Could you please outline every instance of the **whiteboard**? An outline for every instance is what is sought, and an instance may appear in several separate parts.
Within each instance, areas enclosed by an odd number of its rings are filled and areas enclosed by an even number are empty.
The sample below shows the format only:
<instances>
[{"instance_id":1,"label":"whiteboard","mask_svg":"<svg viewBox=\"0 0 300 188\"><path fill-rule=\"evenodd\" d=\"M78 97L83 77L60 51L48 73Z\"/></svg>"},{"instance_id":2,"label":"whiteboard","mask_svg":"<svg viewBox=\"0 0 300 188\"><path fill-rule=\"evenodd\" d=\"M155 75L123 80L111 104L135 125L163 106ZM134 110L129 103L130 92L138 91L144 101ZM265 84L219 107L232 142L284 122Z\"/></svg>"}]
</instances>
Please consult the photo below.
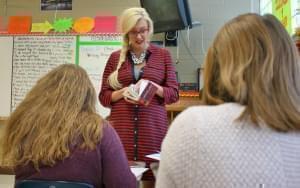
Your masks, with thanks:
<instances>
[{"instance_id":1,"label":"whiteboard","mask_svg":"<svg viewBox=\"0 0 300 188\"><path fill-rule=\"evenodd\" d=\"M27 93L35 84L37 80L48 72L53 68L61 64L70 63L76 63L86 70L96 90L99 95L102 80L102 76L108 57L112 52L121 48L121 42L122 40L120 35L99 35L83 36L75 36L69 35L63 36L45 35L35 36L31 35L17 36L0 36L0 55L1 59L0 68L0 86L2 91L0 93L0 116L7 117L17 106L24 98ZM107 108L103 107L98 100L96 107L98 113L104 118L108 116L111 111Z\"/></svg>"},{"instance_id":2,"label":"whiteboard","mask_svg":"<svg viewBox=\"0 0 300 188\"><path fill-rule=\"evenodd\" d=\"M115 38L114 40L110 39L100 39L94 36L81 36L78 43L79 47L79 60L78 64L86 70L92 82L98 96L100 92L102 82L102 78L105 66L108 59L111 53L121 48L121 44L120 39ZM110 109L102 106L98 99L97 101L96 108L98 113L105 118L110 114Z\"/></svg>"},{"instance_id":3,"label":"whiteboard","mask_svg":"<svg viewBox=\"0 0 300 188\"><path fill-rule=\"evenodd\" d=\"M0 64L0 90L1 88L0 97L0 116L9 116L11 107L11 86L12 68L12 64L13 44L13 37L11 36L0 36L0 55L1 59Z\"/></svg>"}]
</instances>

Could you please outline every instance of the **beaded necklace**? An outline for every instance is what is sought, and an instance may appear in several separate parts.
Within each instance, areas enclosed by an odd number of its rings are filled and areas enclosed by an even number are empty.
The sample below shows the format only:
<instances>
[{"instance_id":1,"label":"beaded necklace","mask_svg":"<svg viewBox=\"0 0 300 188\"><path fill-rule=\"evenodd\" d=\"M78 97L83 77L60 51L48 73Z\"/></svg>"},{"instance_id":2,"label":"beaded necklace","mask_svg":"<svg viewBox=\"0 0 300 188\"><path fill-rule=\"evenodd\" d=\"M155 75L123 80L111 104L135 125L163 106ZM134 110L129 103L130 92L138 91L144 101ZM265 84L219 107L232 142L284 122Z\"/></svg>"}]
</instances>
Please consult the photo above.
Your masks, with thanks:
<instances>
[{"instance_id":1,"label":"beaded necklace","mask_svg":"<svg viewBox=\"0 0 300 188\"><path fill-rule=\"evenodd\" d=\"M145 59L146 55L146 51L143 51L138 59L135 54L136 53L134 53L131 51L130 51L132 59L134 64L137 65L143 63Z\"/></svg>"}]
</instances>

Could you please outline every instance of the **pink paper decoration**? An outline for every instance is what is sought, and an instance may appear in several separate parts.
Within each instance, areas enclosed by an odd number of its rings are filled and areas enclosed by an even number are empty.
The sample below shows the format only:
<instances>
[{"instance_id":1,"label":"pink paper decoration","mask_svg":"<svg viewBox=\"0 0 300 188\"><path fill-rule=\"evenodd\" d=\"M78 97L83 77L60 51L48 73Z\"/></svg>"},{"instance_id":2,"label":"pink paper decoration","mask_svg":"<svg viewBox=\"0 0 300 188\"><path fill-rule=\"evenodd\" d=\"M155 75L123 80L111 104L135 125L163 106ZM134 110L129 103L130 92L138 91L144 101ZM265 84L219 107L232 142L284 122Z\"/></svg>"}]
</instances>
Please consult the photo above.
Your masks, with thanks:
<instances>
[{"instance_id":1,"label":"pink paper decoration","mask_svg":"<svg viewBox=\"0 0 300 188\"><path fill-rule=\"evenodd\" d=\"M116 28L117 22L117 17L115 16L96 16L95 19L95 26L92 32L97 33L115 33L117 32Z\"/></svg>"}]
</instances>

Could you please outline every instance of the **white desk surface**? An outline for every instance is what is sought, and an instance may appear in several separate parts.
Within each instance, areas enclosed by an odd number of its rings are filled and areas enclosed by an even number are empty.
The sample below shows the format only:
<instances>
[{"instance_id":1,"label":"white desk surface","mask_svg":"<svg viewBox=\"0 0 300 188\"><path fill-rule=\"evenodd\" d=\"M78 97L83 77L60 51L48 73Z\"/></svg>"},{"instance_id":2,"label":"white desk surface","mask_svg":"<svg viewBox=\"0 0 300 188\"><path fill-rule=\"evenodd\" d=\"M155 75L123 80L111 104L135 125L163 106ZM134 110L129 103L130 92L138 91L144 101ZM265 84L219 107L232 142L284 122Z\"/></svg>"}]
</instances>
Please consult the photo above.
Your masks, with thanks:
<instances>
[{"instance_id":1,"label":"white desk surface","mask_svg":"<svg viewBox=\"0 0 300 188\"><path fill-rule=\"evenodd\" d=\"M14 188L14 175L0 175L0 187L3 188Z\"/></svg>"}]
</instances>

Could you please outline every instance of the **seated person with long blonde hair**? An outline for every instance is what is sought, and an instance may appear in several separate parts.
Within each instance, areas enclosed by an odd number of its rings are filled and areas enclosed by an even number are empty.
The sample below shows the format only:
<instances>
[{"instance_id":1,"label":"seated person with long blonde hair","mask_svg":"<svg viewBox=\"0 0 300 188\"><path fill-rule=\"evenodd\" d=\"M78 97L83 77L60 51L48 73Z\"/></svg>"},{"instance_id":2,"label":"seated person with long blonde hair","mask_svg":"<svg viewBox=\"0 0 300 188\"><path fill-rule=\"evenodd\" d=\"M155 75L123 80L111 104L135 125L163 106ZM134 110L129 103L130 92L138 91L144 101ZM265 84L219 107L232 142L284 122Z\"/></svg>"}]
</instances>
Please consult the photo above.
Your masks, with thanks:
<instances>
[{"instance_id":1,"label":"seated person with long blonde hair","mask_svg":"<svg viewBox=\"0 0 300 188\"><path fill-rule=\"evenodd\" d=\"M102 119L96 112L95 106L96 102L96 94L93 86L85 70L76 65L64 64L52 70L38 81L11 115L5 130L3 141L3 154L4 164L14 167L16 182L26 179L33 180L56 180L80 182L92 184L96 188L108 187L110 188L129 187L127 188L136 187L136 179L130 170L125 152L118 136L115 131L108 122Z\"/></svg>"},{"instance_id":2,"label":"seated person with long blonde hair","mask_svg":"<svg viewBox=\"0 0 300 188\"><path fill-rule=\"evenodd\" d=\"M204 86L202 96L204 105L190 108L180 114L172 124L163 143L157 181L156 188L228 188L300 188L300 72L299 55L295 45L291 38L280 22L272 15L243 14L226 23L217 34L207 53L204 69Z\"/></svg>"}]
</instances>

